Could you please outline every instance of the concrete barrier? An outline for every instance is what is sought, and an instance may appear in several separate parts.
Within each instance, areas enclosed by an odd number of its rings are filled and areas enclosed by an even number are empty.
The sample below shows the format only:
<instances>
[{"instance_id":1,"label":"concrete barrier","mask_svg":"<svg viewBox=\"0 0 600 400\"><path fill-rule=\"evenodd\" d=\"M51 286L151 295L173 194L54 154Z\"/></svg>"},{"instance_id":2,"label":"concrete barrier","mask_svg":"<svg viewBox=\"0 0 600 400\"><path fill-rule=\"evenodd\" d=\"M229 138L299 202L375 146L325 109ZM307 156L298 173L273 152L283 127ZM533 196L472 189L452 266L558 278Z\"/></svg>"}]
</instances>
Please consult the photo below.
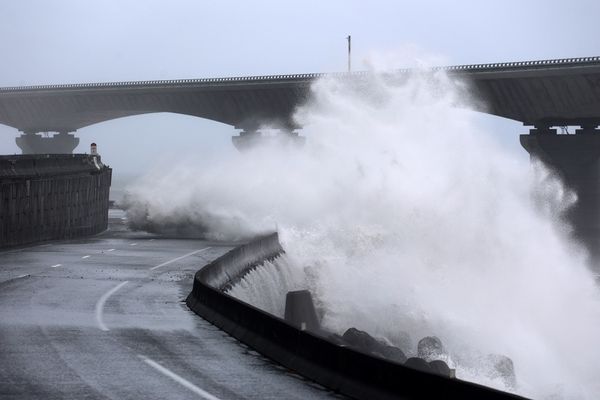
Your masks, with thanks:
<instances>
[{"instance_id":1,"label":"concrete barrier","mask_svg":"<svg viewBox=\"0 0 600 400\"><path fill-rule=\"evenodd\" d=\"M284 366L335 391L359 399L517 399L521 397L472 383L420 371L377 357L371 356L333 342L310 332L300 330L283 320L224 293L223 289L265 260L274 258L283 252L275 233L237 248L206 266L196 273L192 291L187 299L187 305L196 313L239 340Z\"/></svg>"},{"instance_id":2,"label":"concrete barrier","mask_svg":"<svg viewBox=\"0 0 600 400\"><path fill-rule=\"evenodd\" d=\"M107 228L108 220L108 204L112 170L102 164L100 156L91 156L80 154L63 154L59 155L26 155L0 156L0 247L11 247L49 240L70 239L101 232Z\"/></svg>"},{"instance_id":3,"label":"concrete barrier","mask_svg":"<svg viewBox=\"0 0 600 400\"><path fill-rule=\"evenodd\" d=\"M247 273L252 269L268 260L272 260L284 252L279 242L277 234L272 234L255 239L249 244L237 247L214 261L206 267L201 269L196 275L196 279L206 283L223 292L236 283Z\"/></svg>"}]
</instances>

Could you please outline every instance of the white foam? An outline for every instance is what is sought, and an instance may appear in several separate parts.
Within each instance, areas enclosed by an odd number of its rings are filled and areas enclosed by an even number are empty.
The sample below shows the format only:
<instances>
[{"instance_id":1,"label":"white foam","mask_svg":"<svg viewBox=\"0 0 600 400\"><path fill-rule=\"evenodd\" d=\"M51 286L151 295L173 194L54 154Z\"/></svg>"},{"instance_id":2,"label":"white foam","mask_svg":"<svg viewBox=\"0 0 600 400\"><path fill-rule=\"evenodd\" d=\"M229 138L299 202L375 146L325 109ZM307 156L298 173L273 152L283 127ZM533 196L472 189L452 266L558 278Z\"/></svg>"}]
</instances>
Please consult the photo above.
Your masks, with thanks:
<instances>
[{"instance_id":1,"label":"white foam","mask_svg":"<svg viewBox=\"0 0 600 400\"><path fill-rule=\"evenodd\" d=\"M143 205L144 211L130 214L149 218L155 224L166 222L197 223L207 228L214 237L231 238L268 231L278 226L293 275L299 274L325 312L323 321L330 329L343 330L353 325L394 342L400 331L407 331L415 341L431 333L441 338L457 363L459 377L501 387L501 383L483 377L479 360L488 353L506 354L514 361L518 384L517 392L537 398L554 396L596 399L600 393L597 377L600 372L600 296L585 263L585 253L566 239L569 229L560 222L560 212L576 199L539 165L534 175L530 166L506 153L482 131L472 113L458 106L469 104L464 84L452 82L444 73L418 74L401 86L392 86L375 76L366 91L333 79L320 81L313 87L311 101L296 114L308 140L302 150L264 147L228 158L206 170L188 164L155 170L131 192L136 203ZM250 284L247 291L234 289L235 293L280 315L283 304L274 300L284 292L263 299ZM270 275L269 280L287 290L287 279ZM269 269L255 272L260 279Z\"/></svg>"}]
</instances>

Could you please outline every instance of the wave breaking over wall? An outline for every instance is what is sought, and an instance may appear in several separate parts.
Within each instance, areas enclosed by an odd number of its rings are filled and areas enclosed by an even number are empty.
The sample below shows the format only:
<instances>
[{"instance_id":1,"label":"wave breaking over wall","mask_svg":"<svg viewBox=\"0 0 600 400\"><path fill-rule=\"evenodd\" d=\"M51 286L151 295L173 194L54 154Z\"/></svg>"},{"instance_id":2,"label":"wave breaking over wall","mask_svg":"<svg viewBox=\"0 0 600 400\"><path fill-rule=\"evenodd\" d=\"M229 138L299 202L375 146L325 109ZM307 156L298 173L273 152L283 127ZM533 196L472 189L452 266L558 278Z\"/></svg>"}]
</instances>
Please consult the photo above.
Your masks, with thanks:
<instances>
[{"instance_id":1,"label":"wave breaking over wall","mask_svg":"<svg viewBox=\"0 0 600 400\"><path fill-rule=\"evenodd\" d=\"M472 100L465 96L468 83L452 81L442 72L416 72L404 82L392 82L375 73L367 86L356 86L342 80L328 79L314 83L311 100L295 115L308 140L302 149L260 147L243 154L235 154L208 168L198 168L190 163L153 171L130 190L130 219L139 226L150 223L155 227L197 225L210 238L235 239L278 229L286 254L285 263L255 270L231 293L280 316L284 304L274 300L289 287L310 289L322 313L325 326L336 332L354 326L394 343L404 340L403 331L414 340L430 335L439 336L451 355L458 377L504 389L502 382L486 377L482 360L489 354L503 354L514 360L518 393L537 398L597 398L600 391L597 376L600 371L600 348L594 344L600 335L600 296L581 248L568 240L570 228L563 223L561 213L576 200L541 164L532 169L529 164L515 160L483 132L473 113L465 109ZM279 286L270 299L253 290L255 283L266 279Z\"/></svg>"},{"instance_id":2,"label":"wave breaking over wall","mask_svg":"<svg viewBox=\"0 0 600 400\"><path fill-rule=\"evenodd\" d=\"M290 291L296 290L305 287L304 277L301 270L290 265L288 260L285 254L270 262L268 261L247 273L236 285L226 291L227 294L279 317L284 318L286 294Z\"/></svg>"}]
</instances>

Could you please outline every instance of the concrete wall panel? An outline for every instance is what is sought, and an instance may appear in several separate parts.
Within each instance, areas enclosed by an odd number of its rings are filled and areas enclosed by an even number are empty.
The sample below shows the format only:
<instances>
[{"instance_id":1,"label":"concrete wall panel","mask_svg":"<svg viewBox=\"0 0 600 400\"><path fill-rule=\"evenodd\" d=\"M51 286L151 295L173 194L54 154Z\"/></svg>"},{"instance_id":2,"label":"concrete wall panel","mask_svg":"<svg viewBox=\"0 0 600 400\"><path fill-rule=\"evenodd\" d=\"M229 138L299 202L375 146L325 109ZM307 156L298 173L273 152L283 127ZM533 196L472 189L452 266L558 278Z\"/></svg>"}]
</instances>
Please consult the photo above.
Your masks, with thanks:
<instances>
[{"instance_id":1,"label":"concrete wall panel","mask_svg":"<svg viewBox=\"0 0 600 400\"><path fill-rule=\"evenodd\" d=\"M96 158L101 168L96 167L92 156L84 155L29 155L25 156L0 156L0 247L16 246L49 240L71 239L101 232L107 228L109 196L112 170L108 167L101 164L100 157Z\"/></svg>"}]
</instances>

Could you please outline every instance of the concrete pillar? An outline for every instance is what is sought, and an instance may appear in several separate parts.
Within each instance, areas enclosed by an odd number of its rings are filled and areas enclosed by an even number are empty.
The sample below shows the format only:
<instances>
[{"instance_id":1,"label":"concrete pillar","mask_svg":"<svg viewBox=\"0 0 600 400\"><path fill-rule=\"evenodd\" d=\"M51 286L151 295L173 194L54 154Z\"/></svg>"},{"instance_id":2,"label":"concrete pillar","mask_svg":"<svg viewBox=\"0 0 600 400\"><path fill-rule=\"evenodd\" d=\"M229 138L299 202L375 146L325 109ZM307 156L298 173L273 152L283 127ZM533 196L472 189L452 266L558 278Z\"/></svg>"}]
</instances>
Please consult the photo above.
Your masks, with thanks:
<instances>
[{"instance_id":1,"label":"concrete pillar","mask_svg":"<svg viewBox=\"0 0 600 400\"><path fill-rule=\"evenodd\" d=\"M583 126L573 135L564 134L557 135L555 130L544 128L532 129L530 135L520 135L521 145L527 150L532 157L539 159L556 172L562 179L564 184L575 192L578 198L577 202L567 213L566 218L574 229L573 237L588 249L591 257L591 263L594 270L600 271L600 131L594 126Z\"/></svg>"},{"instance_id":2,"label":"concrete pillar","mask_svg":"<svg viewBox=\"0 0 600 400\"><path fill-rule=\"evenodd\" d=\"M232 142L238 151L243 152L248 150L256 146L262 142L262 134L255 129L245 129L237 136L232 136Z\"/></svg>"},{"instance_id":3,"label":"concrete pillar","mask_svg":"<svg viewBox=\"0 0 600 400\"><path fill-rule=\"evenodd\" d=\"M80 139L66 132L61 132L51 137L43 137L42 135L35 133L25 133L15 139L17 146L22 150L22 154L71 154L78 144Z\"/></svg>"},{"instance_id":4,"label":"concrete pillar","mask_svg":"<svg viewBox=\"0 0 600 400\"><path fill-rule=\"evenodd\" d=\"M264 144L270 144L287 145L300 146L304 145L306 138L299 136L298 132L283 130L275 136L267 136L263 135L257 130L252 130L243 130L239 136L232 136L232 142L238 151L243 152Z\"/></svg>"}]
</instances>

